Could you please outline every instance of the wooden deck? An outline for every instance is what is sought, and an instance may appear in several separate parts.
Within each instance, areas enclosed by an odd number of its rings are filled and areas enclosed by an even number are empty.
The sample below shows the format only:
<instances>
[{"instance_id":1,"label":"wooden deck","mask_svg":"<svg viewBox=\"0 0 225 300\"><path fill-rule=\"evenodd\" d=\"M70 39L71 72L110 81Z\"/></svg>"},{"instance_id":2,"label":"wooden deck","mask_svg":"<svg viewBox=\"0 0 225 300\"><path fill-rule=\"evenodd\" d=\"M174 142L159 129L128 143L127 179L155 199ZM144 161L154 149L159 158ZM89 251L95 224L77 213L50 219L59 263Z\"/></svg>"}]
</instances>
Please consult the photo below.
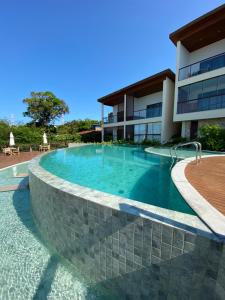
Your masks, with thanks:
<instances>
[{"instance_id":1,"label":"wooden deck","mask_svg":"<svg viewBox=\"0 0 225 300\"><path fill-rule=\"evenodd\" d=\"M22 152L18 155L8 156L9 155L5 156L4 154L0 154L0 169L12 165L23 162L31 160L34 157L41 154L40 153L39 151L34 151L32 152Z\"/></svg>"},{"instance_id":2,"label":"wooden deck","mask_svg":"<svg viewBox=\"0 0 225 300\"><path fill-rule=\"evenodd\" d=\"M202 158L201 162L197 165L194 163L189 163L185 170L185 175L188 180L197 191L212 205L225 216L225 156L221 156L219 157L214 157Z\"/></svg>"}]
</instances>

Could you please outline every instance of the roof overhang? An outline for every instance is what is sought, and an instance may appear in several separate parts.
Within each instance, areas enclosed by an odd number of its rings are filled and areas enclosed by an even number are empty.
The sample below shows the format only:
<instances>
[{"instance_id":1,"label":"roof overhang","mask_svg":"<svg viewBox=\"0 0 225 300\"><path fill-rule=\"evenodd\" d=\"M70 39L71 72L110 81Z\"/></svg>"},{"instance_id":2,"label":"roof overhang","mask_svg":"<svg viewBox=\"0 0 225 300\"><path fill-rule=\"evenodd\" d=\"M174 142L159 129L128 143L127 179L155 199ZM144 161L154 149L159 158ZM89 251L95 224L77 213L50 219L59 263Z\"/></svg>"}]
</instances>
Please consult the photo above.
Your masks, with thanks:
<instances>
[{"instance_id":1,"label":"roof overhang","mask_svg":"<svg viewBox=\"0 0 225 300\"><path fill-rule=\"evenodd\" d=\"M102 103L106 105L112 106L120 103L123 102L124 96L125 94L129 96L133 96L137 98L145 96L162 90L163 88L163 82L167 77L174 81L175 81L175 75L169 68L165 70L135 83L121 89L115 92L109 94L105 96L98 99L98 102Z\"/></svg>"},{"instance_id":2,"label":"roof overhang","mask_svg":"<svg viewBox=\"0 0 225 300\"><path fill-rule=\"evenodd\" d=\"M217 8L198 18L170 34L170 38L172 42L176 45L179 40L184 46L185 46L187 50L191 52L203 47L220 40L225 38L225 3Z\"/></svg>"}]
</instances>

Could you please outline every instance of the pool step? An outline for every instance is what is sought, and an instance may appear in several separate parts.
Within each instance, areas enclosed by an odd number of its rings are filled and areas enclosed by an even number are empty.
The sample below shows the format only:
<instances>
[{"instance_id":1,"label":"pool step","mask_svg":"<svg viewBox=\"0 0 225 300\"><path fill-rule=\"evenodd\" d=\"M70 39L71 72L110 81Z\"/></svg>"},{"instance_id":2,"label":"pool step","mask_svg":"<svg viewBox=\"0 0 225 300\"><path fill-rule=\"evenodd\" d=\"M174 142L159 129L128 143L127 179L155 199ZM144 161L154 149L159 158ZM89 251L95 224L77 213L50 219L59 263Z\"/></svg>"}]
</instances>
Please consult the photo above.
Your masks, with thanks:
<instances>
[{"instance_id":1,"label":"pool step","mask_svg":"<svg viewBox=\"0 0 225 300\"><path fill-rule=\"evenodd\" d=\"M28 173L20 173L14 176L12 177L17 178L21 178L28 177Z\"/></svg>"},{"instance_id":2,"label":"pool step","mask_svg":"<svg viewBox=\"0 0 225 300\"><path fill-rule=\"evenodd\" d=\"M12 185L4 186L0 186L0 192L6 192L11 191L22 190L27 189L29 188L29 184L27 183L25 184Z\"/></svg>"}]
</instances>

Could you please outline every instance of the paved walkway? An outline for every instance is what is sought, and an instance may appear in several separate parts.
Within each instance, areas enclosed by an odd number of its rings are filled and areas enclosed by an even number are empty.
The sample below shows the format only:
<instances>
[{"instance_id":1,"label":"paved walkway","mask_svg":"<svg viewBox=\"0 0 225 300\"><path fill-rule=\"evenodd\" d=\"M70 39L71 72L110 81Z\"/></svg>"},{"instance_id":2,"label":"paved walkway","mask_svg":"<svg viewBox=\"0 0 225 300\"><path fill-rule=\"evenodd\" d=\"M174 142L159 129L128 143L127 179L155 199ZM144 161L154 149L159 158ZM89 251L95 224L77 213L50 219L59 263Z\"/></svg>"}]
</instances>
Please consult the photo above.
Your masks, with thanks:
<instances>
[{"instance_id":1,"label":"paved walkway","mask_svg":"<svg viewBox=\"0 0 225 300\"><path fill-rule=\"evenodd\" d=\"M221 157L216 157L202 158L201 163L197 165L192 163L189 163L185 170L185 175L188 180L201 195L212 205L223 214L225 215L225 156L219 156Z\"/></svg>"},{"instance_id":2,"label":"paved walkway","mask_svg":"<svg viewBox=\"0 0 225 300\"><path fill-rule=\"evenodd\" d=\"M40 152L38 151L35 151L31 152L22 152L18 155L8 156L3 155L5 154L0 154L0 169L12 165L26 161L28 161L32 159L34 157L40 154Z\"/></svg>"}]
</instances>

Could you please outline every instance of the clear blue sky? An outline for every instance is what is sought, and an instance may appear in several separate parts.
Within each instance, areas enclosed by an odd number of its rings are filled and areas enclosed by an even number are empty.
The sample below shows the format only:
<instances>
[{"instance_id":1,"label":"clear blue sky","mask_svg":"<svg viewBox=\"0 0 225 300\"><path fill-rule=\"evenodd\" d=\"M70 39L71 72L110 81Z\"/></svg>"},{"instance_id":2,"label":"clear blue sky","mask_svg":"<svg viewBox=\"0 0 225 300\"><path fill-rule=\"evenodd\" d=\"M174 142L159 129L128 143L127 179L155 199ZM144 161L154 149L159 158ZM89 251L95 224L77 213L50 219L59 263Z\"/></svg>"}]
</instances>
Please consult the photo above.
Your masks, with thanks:
<instances>
[{"instance_id":1,"label":"clear blue sky","mask_svg":"<svg viewBox=\"0 0 225 300\"><path fill-rule=\"evenodd\" d=\"M0 118L9 118L11 114L15 115L16 121L24 121L22 113L25 109L22 99L29 96L30 91L42 91L49 90L68 103L70 110L70 114L66 116L65 121L79 118L95 118L100 119L100 106L96 99L129 84L149 76L166 68L175 69L175 47L169 39L169 33L204 13L224 3L224 1L214 0L173 0L169 1L161 0L154 1L150 0L9 0L5 1L0 0L0 35L1 39L0 54Z\"/></svg>"}]
</instances>

